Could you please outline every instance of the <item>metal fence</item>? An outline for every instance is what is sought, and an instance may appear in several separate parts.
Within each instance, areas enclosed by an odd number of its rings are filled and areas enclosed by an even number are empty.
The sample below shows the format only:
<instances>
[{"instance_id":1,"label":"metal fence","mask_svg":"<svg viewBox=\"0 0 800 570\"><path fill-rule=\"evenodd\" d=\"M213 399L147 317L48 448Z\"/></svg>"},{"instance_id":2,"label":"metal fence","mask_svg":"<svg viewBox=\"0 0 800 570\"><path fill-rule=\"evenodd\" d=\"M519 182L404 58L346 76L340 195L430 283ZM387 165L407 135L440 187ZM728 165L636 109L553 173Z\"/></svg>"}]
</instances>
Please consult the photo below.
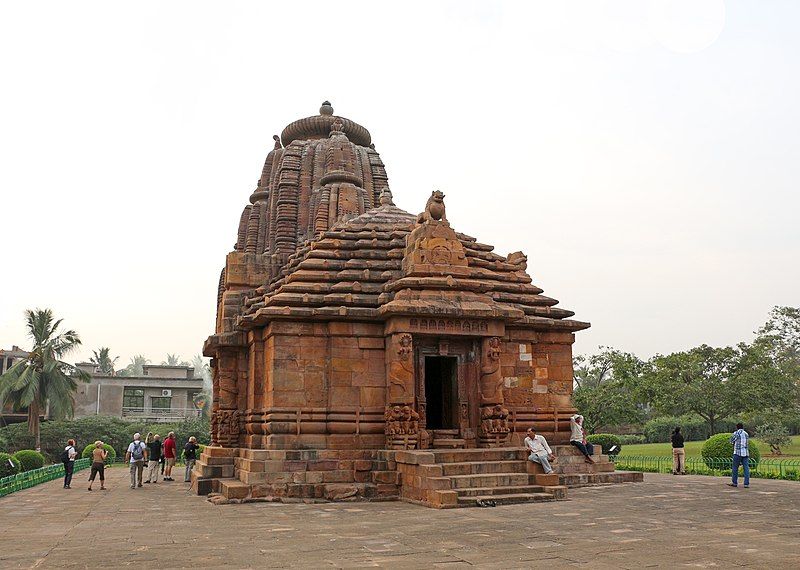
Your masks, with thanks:
<instances>
[{"instance_id":1,"label":"metal fence","mask_svg":"<svg viewBox=\"0 0 800 570\"><path fill-rule=\"evenodd\" d=\"M52 465L33 470L20 473L0 479L0 497L4 496L17 491L35 486L39 484L64 477L65 473L64 466L62 463ZM75 460L74 472L90 467L92 459L86 458Z\"/></svg>"},{"instance_id":2,"label":"metal fence","mask_svg":"<svg viewBox=\"0 0 800 570\"><path fill-rule=\"evenodd\" d=\"M795 480L800 481L800 458L783 459L773 458L763 458L755 462L751 457L750 464L751 477L758 478L769 478ZM673 460L671 456L613 456L609 458L615 463L615 467L621 470L663 473L671 473L673 468ZM730 476L732 468L732 459L714 459L691 456L685 458L685 471L689 474L695 474L721 476Z\"/></svg>"}]
</instances>

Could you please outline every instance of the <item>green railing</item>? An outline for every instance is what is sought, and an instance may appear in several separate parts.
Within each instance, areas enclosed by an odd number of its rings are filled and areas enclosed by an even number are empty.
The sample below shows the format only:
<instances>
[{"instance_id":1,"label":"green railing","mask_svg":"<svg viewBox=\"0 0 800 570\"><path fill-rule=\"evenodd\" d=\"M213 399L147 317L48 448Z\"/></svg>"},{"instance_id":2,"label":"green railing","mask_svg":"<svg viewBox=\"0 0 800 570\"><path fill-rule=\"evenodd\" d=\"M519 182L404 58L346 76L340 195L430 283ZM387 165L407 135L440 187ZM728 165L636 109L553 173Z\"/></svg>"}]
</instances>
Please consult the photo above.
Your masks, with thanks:
<instances>
[{"instance_id":1,"label":"green railing","mask_svg":"<svg viewBox=\"0 0 800 570\"><path fill-rule=\"evenodd\" d=\"M35 486L39 484L64 477L65 474L64 465L60 463L6 477L0 479L0 497L4 496L17 491ZM86 458L84 459L79 459L75 461L74 472L90 467L91 463L90 459Z\"/></svg>"},{"instance_id":2,"label":"green railing","mask_svg":"<svg viewBox=\"0 0 800 570\"><path fill-rule=\"evenodd\" d=\"M800 458L785 459L769 458L762 458L757 462L750 460L751 477L795 480L800 481ZM672 473L673 459L669 456L611 456L610 458L615 464L616 469L623 470L662 473ZM685 458L685 471L689 474L694 474L718 476L730 476L732 468L732 459L704 459L700 457L693 456Z\"/></svg>"}]
</instances>

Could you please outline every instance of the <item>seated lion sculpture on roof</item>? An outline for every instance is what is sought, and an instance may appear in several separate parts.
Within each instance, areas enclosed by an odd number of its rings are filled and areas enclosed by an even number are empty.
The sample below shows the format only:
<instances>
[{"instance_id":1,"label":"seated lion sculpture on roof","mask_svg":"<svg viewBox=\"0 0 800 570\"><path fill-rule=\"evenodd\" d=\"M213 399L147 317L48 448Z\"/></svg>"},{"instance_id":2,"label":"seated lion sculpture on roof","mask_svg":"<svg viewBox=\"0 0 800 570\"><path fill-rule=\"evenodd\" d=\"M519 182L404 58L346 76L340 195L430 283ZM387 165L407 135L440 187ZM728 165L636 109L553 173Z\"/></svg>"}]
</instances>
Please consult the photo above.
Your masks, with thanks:
<instances>
[{"instance_id":1,"label":"seated lion sculpture on roof","mask_svg":"<svg viewBox=\"0 0 800 570\"><path fill-rule=\"evenodd\" d=\"M417 223L421 224L427 221L442 221L447 222L445 211L444 197L445 197L444 193L438 190L432 191L432 193L426 204L425 211L418 215Z\"/></svg>"}]
</instances>

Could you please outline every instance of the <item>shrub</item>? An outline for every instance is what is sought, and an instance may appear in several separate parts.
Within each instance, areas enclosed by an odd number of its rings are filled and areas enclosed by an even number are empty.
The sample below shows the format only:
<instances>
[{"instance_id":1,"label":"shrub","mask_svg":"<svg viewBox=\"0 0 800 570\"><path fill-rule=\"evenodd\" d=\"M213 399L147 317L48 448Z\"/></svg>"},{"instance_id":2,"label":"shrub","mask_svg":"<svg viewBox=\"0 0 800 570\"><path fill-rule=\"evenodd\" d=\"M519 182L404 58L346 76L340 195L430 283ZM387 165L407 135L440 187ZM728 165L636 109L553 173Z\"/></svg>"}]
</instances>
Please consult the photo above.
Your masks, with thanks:
<instances>
[{"instance_id":1,"label":"shrub","mask_svg":"<svg viewBox=\"0 0 800 570\"><path fill-rule=\"evenodd\" d=\"M108 453L108 454L104 462L106 465L110 464L114 462L116 458L116 452L113 447L104 442L103 447ZM92 458L92 453L95 448L95 444L93 443L86 446L83 450L81 454L81 458Z\"/></svg>"},{"instance_id":2,"label":"shrub","mask_svg":"<svg viewBox=\"0 0 800 570\"><path fill-rule=\"evenodd\" d=\"M603 454L608 454L611 447L616 446L620 448L614 452L618 454L622 447L622 442L619 436L614 434L600 433L602 434L593 434L586 437L587 441L594 444L601 445Z\"/></svg>"},{"instance_id":3,"label":"shrub","mask_svg":"<svg viewBox=\"0 0 800 570\"><path fill-rule=\"evenodd\" d=\"M13 457L19 461L21 469L23 472L41 468L44 466L45 460L44 455L34 450L22 450L15 453Z\"/></svg>"},{"instance_id":4,"label":"shrub","mask_svg":"<svg viewBox=\"0 0 800 570\"><path fill-rule=\"evenodd\" d=\"M647 442L646 437L640 434L629 434L627 435L619 435L620 440L622 445L630 445L643 444Z\"/></svg>"},{"instance_id":5,"label":"shrub","mask_svg":"<svg viewBox=\"0 0 800 570\"><path fill-rule=\"evenodd\" d=\"M15 458L11 455L7 453L0 453L0 479L9 476L18 474L21 470L20 461Z\"/></svg>"},{"instance_id":6,"label":"shrub","mask_svg":"<svg viewBox=\"0 0 800 570\"><path fill-rule=\"evenodd\" d=\"M721 433L710 437L702 446L701 453L704 461L709 468L719 468L724 465L729 465L733 455L733 443L730 442L731 433ZM750 458L750 465L751 469L755 469L760 461L760 453L757 446L750 440L748 443L748 450Z\"/></svg>"}]
</instances>

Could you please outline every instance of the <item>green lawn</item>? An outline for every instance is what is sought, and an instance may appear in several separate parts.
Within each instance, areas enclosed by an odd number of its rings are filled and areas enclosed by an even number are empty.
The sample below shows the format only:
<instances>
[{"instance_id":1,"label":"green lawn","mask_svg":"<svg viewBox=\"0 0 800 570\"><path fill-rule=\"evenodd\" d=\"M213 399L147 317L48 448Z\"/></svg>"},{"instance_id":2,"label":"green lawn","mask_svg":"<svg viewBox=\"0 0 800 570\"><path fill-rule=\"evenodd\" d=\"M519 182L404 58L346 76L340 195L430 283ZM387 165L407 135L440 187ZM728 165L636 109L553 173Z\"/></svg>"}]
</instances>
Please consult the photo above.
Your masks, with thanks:
<instances>
[{"instance_id":1,"label":"green lawn","mask_svg":"<svg viewBox=\"0 0 800 570\"><path fill-rule=\"evenodd\" d=\"M624 445L620 456L672 456L672 449L670 443L655 443L650 444ZM800 456L800 436L792 436L792 443L782 449L783 453L781 457L792 456ZM691 442L686 442L685 447L687 456L700 456L703 441L693 441ZM758 444L759 449L763 458L771 457L769 446L753 438L753 442Z\"/></svg>"}]
</instances>

